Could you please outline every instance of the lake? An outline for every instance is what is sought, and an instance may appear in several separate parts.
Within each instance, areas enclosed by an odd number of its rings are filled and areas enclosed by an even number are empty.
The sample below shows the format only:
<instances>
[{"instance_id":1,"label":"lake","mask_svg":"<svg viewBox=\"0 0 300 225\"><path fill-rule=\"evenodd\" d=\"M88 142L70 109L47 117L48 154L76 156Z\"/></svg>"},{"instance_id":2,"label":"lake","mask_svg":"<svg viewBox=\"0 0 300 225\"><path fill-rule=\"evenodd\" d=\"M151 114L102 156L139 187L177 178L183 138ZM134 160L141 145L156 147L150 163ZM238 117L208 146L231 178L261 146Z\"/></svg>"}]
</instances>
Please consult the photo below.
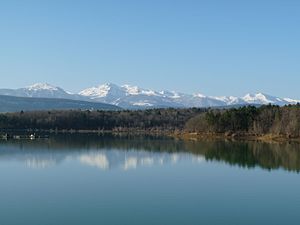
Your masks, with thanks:
<instances>
[{"instance_id":1,"label":"lake","mask_svg":"<svg viewBox=\"0 0 300 225\"><path fill-rule=\"evenodd\" d=\"M0 224L7 225L26 224L30 225L87 224L141 225L154 224L162 225L207 224L211 225L218 224L238 225L245 224L300 224L300 145L295 143L271 144L256 142L210 141L183 141L160 137L103 136L91 135L56 135L47 140L0 140L0 197Z\"/></svg>"}]
</instances>

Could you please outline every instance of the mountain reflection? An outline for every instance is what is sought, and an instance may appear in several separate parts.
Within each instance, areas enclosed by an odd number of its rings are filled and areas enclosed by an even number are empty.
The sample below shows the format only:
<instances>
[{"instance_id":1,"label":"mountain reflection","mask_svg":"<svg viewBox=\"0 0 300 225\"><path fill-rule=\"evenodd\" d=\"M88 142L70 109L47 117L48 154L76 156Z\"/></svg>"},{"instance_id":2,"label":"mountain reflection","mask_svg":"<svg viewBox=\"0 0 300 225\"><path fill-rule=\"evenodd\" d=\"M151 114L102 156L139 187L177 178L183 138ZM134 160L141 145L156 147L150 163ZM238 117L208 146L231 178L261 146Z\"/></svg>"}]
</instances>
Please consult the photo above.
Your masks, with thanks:
<instances>
[{"instance_id":1,"label":"mountain reflection","mask_svg":"<svg viewBox=\"0 0 300 225\"><path fill-rule=\"evenodd\" d=\"M194 163L198 163L204 161L224 162L228 164L248 168L258 167L269 170L278 169L300 172L300 145L296 143L272 143L272 144L257 142L208 141L185 141L175 140L171 138L153 137L112 136L108 135L104 136L90 135L56 135L47 140L11 140L7 141L1 140L0 145L0 163L13 160L23 162L27 167L34 168L44 168L57 165L70 159L78 161L83 165L91 166L103 170L107 170L116 168L124 170L136 169L140 167L145 167L162 165L167 164L174 164L181 161L186 161Z\"/></svg>"},{"instance_id":2,"label":"mountain reflection","mask_svg":"<svg viewBox=\"0 0 300 225\"><path fill-rule=\"evenodd\" d=\"M99 168L100 169L105 170L113 168L119 168L123 170L137 169L139 167L146 167L158 165L169 164L174 164L180 161L184 160L188 160L192 162L200 162L199 156L194 155L187 153L155 153L151 152L130 150L131 151L109 150L101 150L98 152L92 152L79 156L79 161L83 164Z\"/></svg>"}]
</instances>

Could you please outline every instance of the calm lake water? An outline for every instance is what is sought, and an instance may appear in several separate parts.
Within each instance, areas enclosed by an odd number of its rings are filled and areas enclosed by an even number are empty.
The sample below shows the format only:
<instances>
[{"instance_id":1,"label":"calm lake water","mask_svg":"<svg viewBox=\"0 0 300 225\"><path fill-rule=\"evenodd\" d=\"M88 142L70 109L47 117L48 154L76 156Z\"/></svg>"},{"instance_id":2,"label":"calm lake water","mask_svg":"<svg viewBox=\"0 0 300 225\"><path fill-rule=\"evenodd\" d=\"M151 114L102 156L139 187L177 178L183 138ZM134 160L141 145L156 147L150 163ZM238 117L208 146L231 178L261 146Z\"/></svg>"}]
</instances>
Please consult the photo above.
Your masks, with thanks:
<instances>
[{"instance_id":1,"label":"calm lake water","mask_svg":"<svg viewBox=\"0 0 300 225\"><path fill-rule=\"evenodd\" d=\"M0 224L7 225L59 225L95 224L113 225L139 225L156 224L160 225L217 224L235 225L248 224L300 224L300 146L296 144L266 144L254 142L205 141L197 142L184 142L166 138L136 137L105 137L72 135L74 136L55 136L47 140L36 140L0 141Z\"/></svg>"}]
</instances>

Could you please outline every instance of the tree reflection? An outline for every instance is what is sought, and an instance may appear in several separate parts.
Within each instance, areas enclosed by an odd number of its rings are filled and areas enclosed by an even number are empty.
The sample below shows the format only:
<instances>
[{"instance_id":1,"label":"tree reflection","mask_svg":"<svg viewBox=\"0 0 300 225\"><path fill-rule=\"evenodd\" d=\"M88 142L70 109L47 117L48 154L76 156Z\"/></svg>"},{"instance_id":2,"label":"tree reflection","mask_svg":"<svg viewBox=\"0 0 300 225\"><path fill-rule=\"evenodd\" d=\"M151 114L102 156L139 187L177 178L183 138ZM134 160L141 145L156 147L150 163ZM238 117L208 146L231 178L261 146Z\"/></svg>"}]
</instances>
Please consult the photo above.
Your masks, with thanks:
<instances>
[{"instance_id":1,"label":"tree reflection","mask_svg":"<svg viewBox=\"0 0 300 225\"><path fill-rule=\"evenodd\" d=\"M245 168L253 168L258 167L269 170L280 169L298 172L300 171L300 145L297 143L266 143L253 141L249 142L239 142L222 140L216 141L186 141L178 140L166 137L142 136L138 136L90 135L83 135L73 134L71 135L55 135L47 140L11 140L7 141L1 140L0 145L0 160L8 160L12 159L21 161L25 161L27 165L34 167L44 167L62 162L69 157L77 157L80 162L89 165L104 169L109 169L112 167L119 167L125 169L136 168L142 165L154 165L163 164L167 162L175 162L182 159L190 159L197 162L198 159L217 162L221 161L234 166L239 166Z\"/></svg>"}]
</instances>

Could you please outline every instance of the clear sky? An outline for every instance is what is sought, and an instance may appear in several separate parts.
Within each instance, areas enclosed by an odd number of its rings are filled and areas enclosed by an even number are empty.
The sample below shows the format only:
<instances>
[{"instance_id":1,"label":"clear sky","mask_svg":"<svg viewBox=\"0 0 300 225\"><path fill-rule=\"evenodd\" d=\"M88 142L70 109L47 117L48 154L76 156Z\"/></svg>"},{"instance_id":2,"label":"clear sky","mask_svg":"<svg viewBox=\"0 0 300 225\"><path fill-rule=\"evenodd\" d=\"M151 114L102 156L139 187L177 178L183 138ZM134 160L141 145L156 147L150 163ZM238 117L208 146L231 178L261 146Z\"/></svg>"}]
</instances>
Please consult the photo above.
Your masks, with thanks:
<instances>
[{"instance_id":1,"label":"clear sky","mask_svg":"<svg viewBox=\"0 0 300 225\"><path fill-rule=\"evenodd\" d=\"M45 82L59 86L71 91L77 91L106 82L121 84L128 83L147 88L176 90L190 93L199 92L209 95L243 95L248 92L263 92L284 97L300 98L300 0L251 0L247 1L235 0L102 0L68 0L1 0L0 5L0 87L13 88L22 87L38 82Z\"/></svg>"}]
</instances>

